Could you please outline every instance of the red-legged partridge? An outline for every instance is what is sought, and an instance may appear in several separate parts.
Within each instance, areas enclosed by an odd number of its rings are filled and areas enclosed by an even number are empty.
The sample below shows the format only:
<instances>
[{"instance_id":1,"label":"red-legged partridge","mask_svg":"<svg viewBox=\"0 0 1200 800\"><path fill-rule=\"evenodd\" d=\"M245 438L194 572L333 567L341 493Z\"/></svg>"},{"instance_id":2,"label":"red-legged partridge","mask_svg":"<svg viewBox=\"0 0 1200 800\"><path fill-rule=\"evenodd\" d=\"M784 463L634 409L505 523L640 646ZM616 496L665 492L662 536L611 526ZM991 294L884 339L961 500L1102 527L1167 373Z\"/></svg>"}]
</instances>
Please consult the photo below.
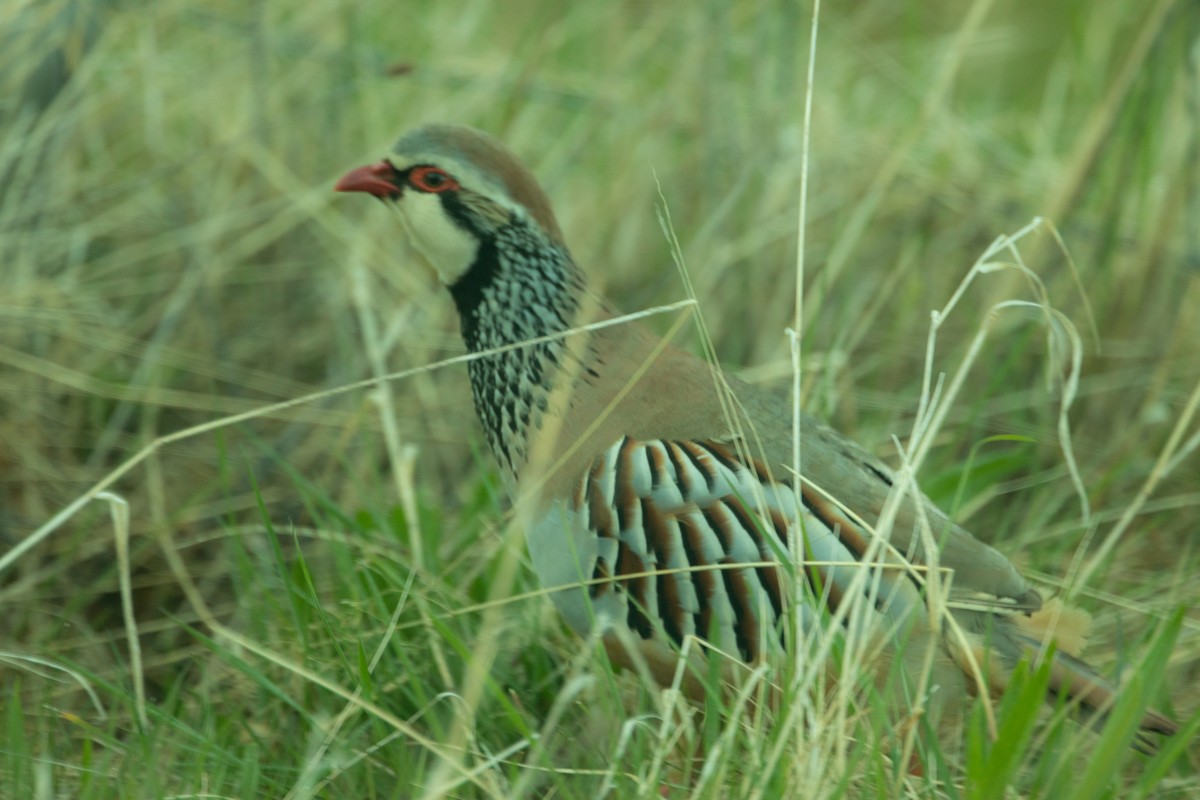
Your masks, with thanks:
<instances>
[{"instance_id":1,"label":"red-legged partridge","mask_svg":"<svg viewBox=\"0 0 1200 800\"><path fill-rule=\"evenodd\" d=\"M647 664L659 682L671 682L684 640L693 636L750 664L786 649L796 618L784 611L793 603L802 630L811 631L849 600L863 600L885 629L883 662L920 664L925 644L938 648L931 688L949 705L983 690L999 695L1019 660L1044 658L1050 624L1059 623L1050 686L1089 713L1103 713L1114 701L1114 689L1077 658L1084 615L1043 600L1005 557L950 521L923 496L901 503L887 543L875 542L874 527L894 486L892 470L851 442L810 417L801 417L802 480L792 480L792 416L788 399L716 372L707 362L666 344L637 324L621 324L564 337L555 335L615 313L591 293L565 242L545 193L512 153L485 133L459 126L427 126L403 136L384 160L346 173L335 188L374 195L398 211L405 235L447 286L460 314L462 335L473 353L505 348L468 363L474 402L491 450L520 502L535 504L526 537L534 566L544 587L575 586L551 594L562 616L581 634L600 628L610 656L620 664ZM950 609L955 625L933 625L923 569L931 560L918 523L926 516L939 540L937 564L952 573ZM805 569L795 573L779 565L790 541L803 541ZM1152 710L1140 720L1144 733L1172 734L1177 725ZM689 672L686 685L697 692L704 668ZM797 574L809 586L790 589L788 576ZM878 567L854 566L867 558Z\"/></svg>"}]
</instances>

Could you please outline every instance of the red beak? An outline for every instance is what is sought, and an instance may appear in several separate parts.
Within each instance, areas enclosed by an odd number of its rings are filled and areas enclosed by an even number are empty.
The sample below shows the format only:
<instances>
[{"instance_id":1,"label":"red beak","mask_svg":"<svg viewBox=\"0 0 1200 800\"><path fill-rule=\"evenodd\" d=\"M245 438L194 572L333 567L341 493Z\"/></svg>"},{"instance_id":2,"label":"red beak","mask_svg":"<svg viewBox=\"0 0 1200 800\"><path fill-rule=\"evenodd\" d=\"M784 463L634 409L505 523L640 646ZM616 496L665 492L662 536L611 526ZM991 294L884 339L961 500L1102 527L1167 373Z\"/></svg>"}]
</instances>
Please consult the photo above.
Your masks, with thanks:
<instances>
[{"instance_id":1,"label":"red beak","mask_svg":"<svg viewBox=\"0 0 1200 800\"><path fill-rule=\"evenodd\" d=\"M334 188L337 192L365 192L380 198L386 198L399 194L400 188L389 180L394 172L392 166L386 161L379 162L352 170L339 179Z\"/></svg>"}]
</instances>

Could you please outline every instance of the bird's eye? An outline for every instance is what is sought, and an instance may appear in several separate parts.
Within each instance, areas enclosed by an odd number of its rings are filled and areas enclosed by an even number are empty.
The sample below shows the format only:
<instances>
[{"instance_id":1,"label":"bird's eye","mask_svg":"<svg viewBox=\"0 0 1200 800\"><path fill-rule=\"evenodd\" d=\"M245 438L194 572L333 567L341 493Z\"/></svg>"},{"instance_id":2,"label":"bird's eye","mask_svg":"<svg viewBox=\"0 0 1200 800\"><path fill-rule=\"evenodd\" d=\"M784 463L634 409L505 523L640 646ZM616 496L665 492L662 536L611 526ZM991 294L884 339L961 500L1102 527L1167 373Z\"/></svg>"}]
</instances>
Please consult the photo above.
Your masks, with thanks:
<instances>
[{"instance_id":1,"label":"bird's eye","mask_svg":"<svg viewBox=\"0 0 1200 800\"><path fill-rule=\"evenodd\" d=\"M448 173L436 167L424 166L415 168L410 172L409 181L414 188L420 191L437 193L460 189L459 185Z\"/></svg>"}]
</instances>

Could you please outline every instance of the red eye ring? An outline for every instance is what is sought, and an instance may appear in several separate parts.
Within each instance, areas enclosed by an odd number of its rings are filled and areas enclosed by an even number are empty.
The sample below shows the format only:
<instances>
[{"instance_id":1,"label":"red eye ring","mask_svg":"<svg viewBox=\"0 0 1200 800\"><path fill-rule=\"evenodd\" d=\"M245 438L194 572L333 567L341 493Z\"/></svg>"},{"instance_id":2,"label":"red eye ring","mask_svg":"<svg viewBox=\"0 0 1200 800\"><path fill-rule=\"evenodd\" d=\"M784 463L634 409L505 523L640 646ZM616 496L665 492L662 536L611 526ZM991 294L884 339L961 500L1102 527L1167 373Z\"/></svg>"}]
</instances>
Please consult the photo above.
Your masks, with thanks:
<instances>
[{"instance_id":1,"label":"red eye ring","mask_svg":"<svg viewBox=\"0 0 1200 800\"><path fill-rule=\"evenodd\" d=\"M460 189L458 182L444 170L433 166L420 166L412 169L409 174L409 182L412 187L420 191L430 193L441 193Z\"/></svg>"}]
</instances>

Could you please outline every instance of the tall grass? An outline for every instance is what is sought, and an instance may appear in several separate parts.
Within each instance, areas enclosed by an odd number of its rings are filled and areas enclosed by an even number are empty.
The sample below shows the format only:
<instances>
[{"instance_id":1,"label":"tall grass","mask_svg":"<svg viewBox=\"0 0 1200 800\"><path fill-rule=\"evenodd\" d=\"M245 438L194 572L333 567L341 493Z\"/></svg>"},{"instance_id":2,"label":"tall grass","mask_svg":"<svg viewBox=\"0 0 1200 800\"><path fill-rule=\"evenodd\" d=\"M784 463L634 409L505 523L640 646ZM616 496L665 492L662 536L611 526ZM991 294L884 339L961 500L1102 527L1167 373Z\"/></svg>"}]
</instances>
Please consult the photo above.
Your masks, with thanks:
<instances>
[{"instance_id":1,"label":"tall grass","mask_svg":"<svg viewBox=\"0 0 1200 800\"><path fill-rule=\"evenodd\" d=\"M1039 314L989 314L997 304L1034 295L1016 269L980 274L939 327L932 369L954 375L982 324L989 333L919 468L920 485L968 527L1096 617L1089 659L1130 686L1111 726L1092 735L1056 712L1030 713L1037 673L971 722L961 751L920 736L918 778L877 704L826 709L810 696L792 698L803 716L769 723L732 698L699 709L609 667L595 645L568 634L536 587L474 423L463 369L448 367L279 407L275 404L461 354L451 306L403 248L389 214L330 190L339 172L377 157L400 131L431 120L465 122L493 131L526 158L551 195L577 259L609 296L631 311L685 297L656 213L659 185L719 360L763 382L788 374L809 8L794 3L510 4L16 0L0 7L0 535L11 558L0 578L5 703L0 732L0 797L608 797L1193 796L1200 792L1190 728L1150 759L1125 747L1136 708L1153 701L1184 721L1196 716L1199 498L1194 409L1200 372L1199 11L1177 0L1127 10L1121 4L845 3L823 7L816 62L803 341L805 407L887 457L910 432L921 401L931 310L944 307L986 246L1040 215L1049 221L996 260L1022 261L1081 335L1084 355L1069 439L1092 513L1085 519L1060 438L1061 364ZM109 499L86 503L52 530L45 523L112 476ZM118 562L117 533L128 533L128 570ZM141 658L130 655L129 611Z\"/></svg>"}]
</instances>

